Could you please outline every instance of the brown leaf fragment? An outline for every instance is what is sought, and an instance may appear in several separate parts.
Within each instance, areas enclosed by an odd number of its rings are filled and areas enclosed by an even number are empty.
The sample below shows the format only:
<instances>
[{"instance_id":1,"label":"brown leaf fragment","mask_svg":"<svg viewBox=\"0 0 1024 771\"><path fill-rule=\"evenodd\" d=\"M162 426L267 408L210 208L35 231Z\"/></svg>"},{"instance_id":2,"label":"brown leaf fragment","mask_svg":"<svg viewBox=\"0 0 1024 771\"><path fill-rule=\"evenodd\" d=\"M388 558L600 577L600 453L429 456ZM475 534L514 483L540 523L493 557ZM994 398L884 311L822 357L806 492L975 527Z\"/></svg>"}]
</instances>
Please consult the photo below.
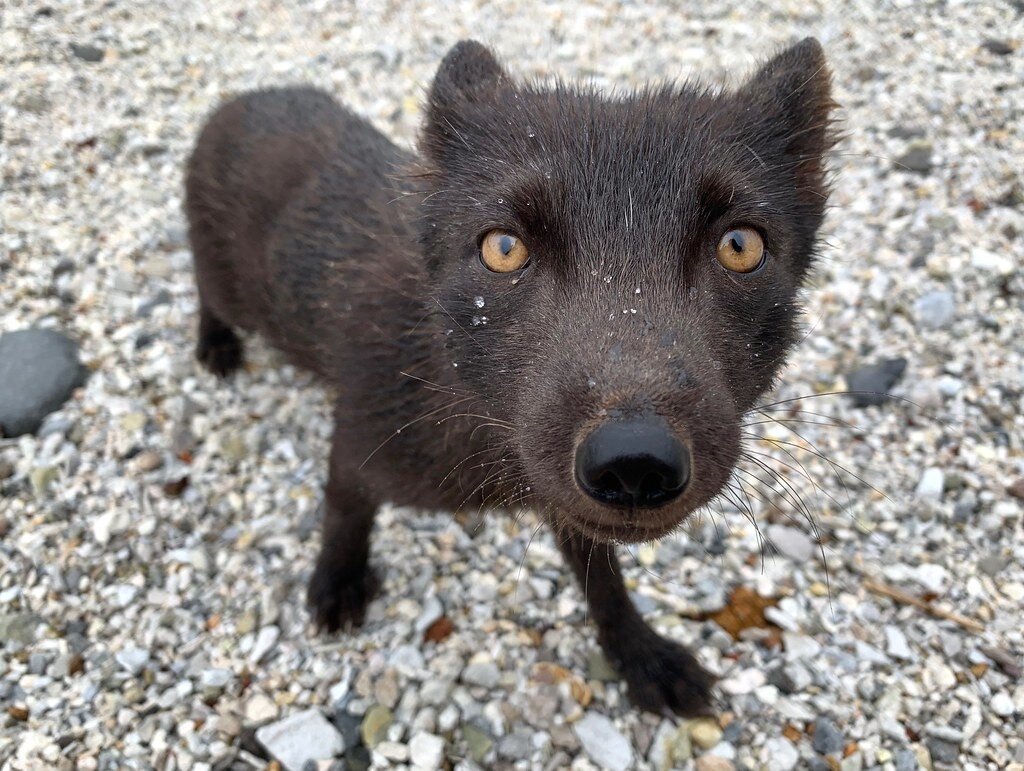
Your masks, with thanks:
<instances>
[{"instance_id":1,"label":"brown leaf fragment","mask_svg":"<svg viewBox=\"0 0 1024 771\"><path fill-rule=\"evenodd\" d=\"M751 628L774 629L778 628L766 619L764 613L765 609L777 605L777 600L770 598L766 598L759 595L754 590L747 587L740 586L733 591L725 607L715 613L705 616L703 620L709 619L714 621L734 639L739 639L742 631Z\"/></svg>"},{"instance_id":2,"label":"brown leaf fragment","mask_svg":"<svg viewBox=\"0 0 1024 771\"><path fill-rule=\"evenodd\" d=\"M431 624L424 632L424 641L438 643L450 636L454 630L454 625L451 619L447 616L443 616Z\"/></svg>"},{"instance_id":3,"label":"brown leaf fragment","mask_svg":"<svg viewBox=\"0 0 1024 771\"><path fill-rule=\"evenodd\" d=\"M172 480L164 484L163 491L166 496L174 498L180 497L189 484L189 477L186 475L176 480Z\"/></svg>"}]
</instances>

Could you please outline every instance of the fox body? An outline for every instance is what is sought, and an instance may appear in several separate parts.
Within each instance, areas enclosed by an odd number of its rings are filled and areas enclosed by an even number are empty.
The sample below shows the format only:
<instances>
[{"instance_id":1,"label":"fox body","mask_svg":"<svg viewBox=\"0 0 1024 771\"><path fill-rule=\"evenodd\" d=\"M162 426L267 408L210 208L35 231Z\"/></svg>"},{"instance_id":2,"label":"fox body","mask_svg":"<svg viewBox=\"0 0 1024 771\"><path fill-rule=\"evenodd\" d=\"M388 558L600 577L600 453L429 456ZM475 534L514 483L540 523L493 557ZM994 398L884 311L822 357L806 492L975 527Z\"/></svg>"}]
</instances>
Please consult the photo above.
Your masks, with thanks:
<instances>
[{"instance_id":1,"label":"fox body","mask_svg":"<svg viewBox=\"0 0 1024 771\"><path fill-rule=\"evenodd\" d=\"M302 87L247 93L220 107L206 125L188 165L186 200L200 301L198 357L213 372L226 376L243 361L238 329L257 333L329 384L336 398L321 553L307 594L315 619L327 631L360 621L376 586L368 556L373 516L383 502L440 510L533 508L544 517L585 593L600 641L627 681L633 702L646 709L699 715L710 710L712 678L684 648L649 629L627 597L614 551L616 543L658 539L720 494L738 458L742 417L773 381L794 339L798 290L812 263L827 196L825 157L831 141L829 75L820 45L808 38L770 60L737 90L719 91L692 85L654 87L610 97L585 88L528 84L512 78L485 46L461 42L447 54L431 86L417 155L403 150L323 92Z\"/></svg>"}]
</instances>

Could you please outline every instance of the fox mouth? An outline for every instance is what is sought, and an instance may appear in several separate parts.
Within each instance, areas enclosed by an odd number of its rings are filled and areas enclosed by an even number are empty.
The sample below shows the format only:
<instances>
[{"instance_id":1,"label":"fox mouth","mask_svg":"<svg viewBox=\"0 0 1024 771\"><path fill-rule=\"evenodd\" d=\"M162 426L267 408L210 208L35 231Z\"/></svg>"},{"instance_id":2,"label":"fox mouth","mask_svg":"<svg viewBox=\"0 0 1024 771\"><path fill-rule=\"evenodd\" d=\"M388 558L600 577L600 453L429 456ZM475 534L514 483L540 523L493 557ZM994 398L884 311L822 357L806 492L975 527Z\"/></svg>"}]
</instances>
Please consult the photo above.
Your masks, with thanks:
<instances>
[{"instance_id":1,"label":"fox mouth","mask_svg":"<svg viewBox=\"0 0 1024 771\"><path fill-rule=\"evenodd\" d=\"M690 511L680 517L654 522L644 522L644 515L650 515L649 510L636 510L636 521L623 520L613 524L600 522L586 516L566 516L560 519L559 524L565 525L580 534L598 542L632 544L658 540L679 528L690 515Z\"/></svg>"}]
</instances>

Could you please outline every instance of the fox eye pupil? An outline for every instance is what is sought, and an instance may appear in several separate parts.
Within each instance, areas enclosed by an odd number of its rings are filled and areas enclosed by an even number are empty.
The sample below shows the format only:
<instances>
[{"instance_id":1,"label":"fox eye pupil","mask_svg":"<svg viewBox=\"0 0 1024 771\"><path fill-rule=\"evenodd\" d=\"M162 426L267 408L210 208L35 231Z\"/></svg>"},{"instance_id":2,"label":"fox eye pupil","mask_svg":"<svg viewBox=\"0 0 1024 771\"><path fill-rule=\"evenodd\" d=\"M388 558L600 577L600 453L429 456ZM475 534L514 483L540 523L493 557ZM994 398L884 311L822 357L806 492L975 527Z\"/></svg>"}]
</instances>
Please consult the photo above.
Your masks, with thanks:
<instances>
[{"instance_id":1,"label":"fox eye pupil","mask_svg":"<svg viewBox=\"0 0 1024 771\"><path fill-rule=\"evenodd\" d=\"M500 236L498 246L503 255L508 255L514 247L516 243L516 239L508 234Z\"/></svg>"}]
</instances>

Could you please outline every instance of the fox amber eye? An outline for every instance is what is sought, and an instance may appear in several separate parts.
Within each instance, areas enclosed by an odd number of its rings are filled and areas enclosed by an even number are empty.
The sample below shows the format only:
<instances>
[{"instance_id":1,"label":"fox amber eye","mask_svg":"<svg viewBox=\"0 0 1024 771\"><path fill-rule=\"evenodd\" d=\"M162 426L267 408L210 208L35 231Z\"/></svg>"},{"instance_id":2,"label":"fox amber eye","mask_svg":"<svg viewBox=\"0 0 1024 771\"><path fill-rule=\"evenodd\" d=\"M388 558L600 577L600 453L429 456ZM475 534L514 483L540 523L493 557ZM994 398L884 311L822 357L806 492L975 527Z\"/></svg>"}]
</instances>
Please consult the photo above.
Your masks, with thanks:
<instances>
[{"instance_id":1,"label":"fox amber eye","mask_svg":"<svg viewBox=\"0 0 1024 771\"><path fill-rule=\"evenodd\" d=\"M517 237L507 232L500 230L491 230L484 238L481 245L481 260L488 269L494 272L503 273L515 271L524 267L529 259L529 253L524 243Z\"/></svg>"},{"instance_id":2,"label":"fox amber eye","mask_svg":"<svg viewBox=\"0 0 1024 771\"><path fill-rule=\"evenodd\" d=\"M722 237L717 248L717 259L726 268L731 271L741 273L748 273L757 269L762 263L764 259L764 244L761 236L755 229L745 227L728 230Z\"/></svg>"}]
</instances>

